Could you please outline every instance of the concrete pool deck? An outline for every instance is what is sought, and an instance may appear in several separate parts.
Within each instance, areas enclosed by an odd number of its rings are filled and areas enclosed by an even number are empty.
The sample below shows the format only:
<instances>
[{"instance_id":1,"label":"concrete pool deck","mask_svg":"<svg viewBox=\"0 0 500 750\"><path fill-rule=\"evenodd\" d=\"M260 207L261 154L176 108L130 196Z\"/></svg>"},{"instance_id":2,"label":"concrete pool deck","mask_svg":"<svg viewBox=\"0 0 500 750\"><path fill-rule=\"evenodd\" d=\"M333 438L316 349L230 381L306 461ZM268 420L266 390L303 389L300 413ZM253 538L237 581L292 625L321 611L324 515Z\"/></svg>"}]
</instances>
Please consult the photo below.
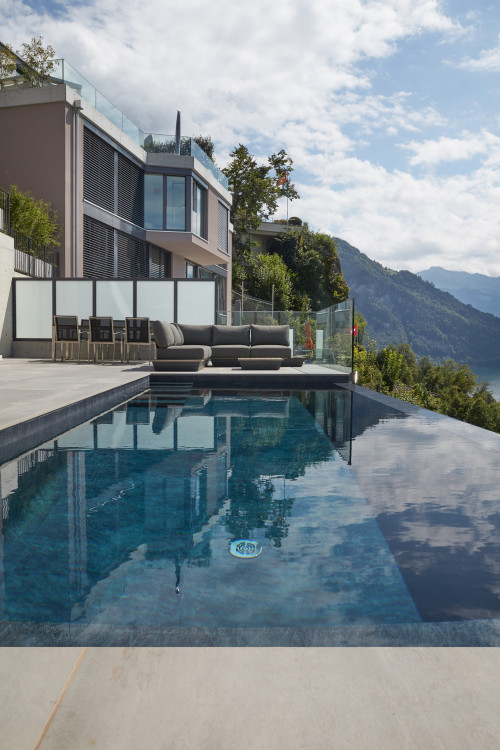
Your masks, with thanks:
<instances>
[{"instance_id":1,"label":"concrete pool deck","mask_svg":"<svg viewBox=\"0 0 500 750\"><path fill-rule=\"evenodd\" d=\"M269 747L275 750L358 749L409 750L500 750L500 650L492 648L168 648L90 648L70 647L62 648L0 648L2 750L80 750L91 747L100 750L126 750L147 747L156 750L228 750L241 743L251 750ZM19 423L33 424L48 412L61 409L119 387L139 387L152 370L148 365L92 365L31 360L4 359L0 363L0 441Z\"/></svg>"},{"instance_id":2,"label":"concrete pool deck","mask_svg":"<svg viewBox=\"0 0 500 750\"><path fill-rule=\"evenodd\" d=\"M231 750L240 743L250 750L266 747L275 750L447 750L494 750L500 747L499 679L500 653L493 649L314 649L115 648L19 649L0 649L2 750L136 750L143 747L153 750Z\"/></svg>"}]
</instances>

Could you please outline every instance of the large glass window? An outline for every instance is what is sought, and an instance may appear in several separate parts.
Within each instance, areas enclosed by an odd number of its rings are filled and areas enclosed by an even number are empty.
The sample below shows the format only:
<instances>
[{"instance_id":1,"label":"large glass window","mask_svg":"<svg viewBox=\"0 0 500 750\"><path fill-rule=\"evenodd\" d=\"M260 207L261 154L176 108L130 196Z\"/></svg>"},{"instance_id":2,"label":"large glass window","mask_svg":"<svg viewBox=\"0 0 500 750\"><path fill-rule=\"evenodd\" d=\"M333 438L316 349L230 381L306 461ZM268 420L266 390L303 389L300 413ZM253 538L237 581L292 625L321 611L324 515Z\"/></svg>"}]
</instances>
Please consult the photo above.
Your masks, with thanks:
<instances>
[{"instance_id":1,"label":"large glass window","mask_svg":"<svg viewBox=\"0 0 500 750\"><path fill-rule=\"evenodd\" d=\"M186 227L185 222L185 208L186 204L185 195L185 177L173 176L167 176L166 228L169 230L185 231Z\"/></svg>"},{"instance_id":2,"label":"large glass window","mask_svg":"<svg viewBox=\"0 0 500 750\"><path fill-rule=\"evenodd\" d=\"M200 186L197 182L193 181L192 221L191 231L195 234L206 239L207 234L206 229L206 190Z\"/></svg>"},{"instance_id":3,"label":"large glass window","mask_svg":"<svg viewBox=\"0 0 500 750\"><path fill-rule=\"evenodd\" d=\"M144 225L146 229L186 231L186 192L185 177L179 176L156 174L145 174L145 208Z\"/></svg>"},{"instance_id":4,"label":"large glass window","mask_svg":"<svg viewBox=\"0 0 500 750\"><path fill-rule=\"evenodd\" d=\"M144 225L146 229L152 229L163 230L163 175L159 174L146 174L144 186L145 198Z\"/></svg>"}]
</instances>

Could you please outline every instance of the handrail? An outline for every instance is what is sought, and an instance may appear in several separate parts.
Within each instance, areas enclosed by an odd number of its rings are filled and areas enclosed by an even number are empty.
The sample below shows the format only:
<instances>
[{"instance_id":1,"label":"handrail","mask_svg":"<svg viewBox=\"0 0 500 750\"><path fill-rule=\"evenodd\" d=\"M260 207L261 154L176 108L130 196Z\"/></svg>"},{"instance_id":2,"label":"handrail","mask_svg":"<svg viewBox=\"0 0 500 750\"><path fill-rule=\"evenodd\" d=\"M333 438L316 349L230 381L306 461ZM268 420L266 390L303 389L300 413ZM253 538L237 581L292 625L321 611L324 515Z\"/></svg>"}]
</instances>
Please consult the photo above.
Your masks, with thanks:
<instances>
[{"instance_id":1,"label":"handrail","mask_svg":"<svg viewBox=\"0 0 500 750\"><path fill-rule=\"evenodd\" d=\"M0 231L10 235L10 194L6 191L0 188Z\"/></svg>"},{"instance_id":2,"label":"handrail","mask_svg":"<svg viewBox=\"0 0 500 750\"><path fill-rule=\"evenodd\" d=\"M38 243L31 238L11 227L10 214L10 193L0 187L0 231L14 238L14 270L27 275L38 278L54 278L58 276L59 258L59 253L54 249Z\"/></svg>"}]
</instances>

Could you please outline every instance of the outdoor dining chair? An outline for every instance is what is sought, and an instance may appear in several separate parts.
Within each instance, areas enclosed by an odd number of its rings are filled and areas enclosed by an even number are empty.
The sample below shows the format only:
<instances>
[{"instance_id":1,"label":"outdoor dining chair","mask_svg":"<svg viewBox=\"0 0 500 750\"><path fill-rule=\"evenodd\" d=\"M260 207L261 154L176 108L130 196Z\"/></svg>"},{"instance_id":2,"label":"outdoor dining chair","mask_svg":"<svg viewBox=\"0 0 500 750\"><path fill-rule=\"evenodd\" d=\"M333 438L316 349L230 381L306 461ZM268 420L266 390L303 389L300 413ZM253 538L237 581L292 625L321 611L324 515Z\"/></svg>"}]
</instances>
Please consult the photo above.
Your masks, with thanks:
<instances>
[{"instance_id":1,"label":"outdoor dining chair","mask_svg":"<svg viewBox=\"0 0 500 750\"><path fill-rule=\"evenodd\" d=\"M120 358L123 363L123 338L122 331L116 331L112 317L98 316L89 316L89 338L88 361L90 361L90 351L93 347L94 361L96 361L96 349L97 351L97 357L103 360L104 356L104 347L112 347L112 359L113 365L115 360L115 346L118 342L120 346Z\"/></svg>"},{"instance_id":2,"label":"outdoor dining chair","mask_svg":"<svg viewBox=\"0 0 500 750\"><path fill-rule=\"evenodd\" d=\"M148 353L149 365L151 362L151 344L152 342L150 328L150 322L149 318L137 318L129 317L125 319L125 342L127 362L130 362L130 346L136 346L138 352L141 346L148 346Z\"/></svg>"},{"instance_id":3,"label":"outdoor dining chair","mask_svg":"<svg viewBox=\"0 0 500 750\"><path fill-rule=\"evenodd\" d=\"M78 352L78 363L80 360L80 350L81 338L79 325L77 316L59 315L54 315L52 334L52 361L55 362L56 356L57 344L60 344L60 352L61 360L69 358L70 350L76 345Z\"/></svg>"}]
</instances>

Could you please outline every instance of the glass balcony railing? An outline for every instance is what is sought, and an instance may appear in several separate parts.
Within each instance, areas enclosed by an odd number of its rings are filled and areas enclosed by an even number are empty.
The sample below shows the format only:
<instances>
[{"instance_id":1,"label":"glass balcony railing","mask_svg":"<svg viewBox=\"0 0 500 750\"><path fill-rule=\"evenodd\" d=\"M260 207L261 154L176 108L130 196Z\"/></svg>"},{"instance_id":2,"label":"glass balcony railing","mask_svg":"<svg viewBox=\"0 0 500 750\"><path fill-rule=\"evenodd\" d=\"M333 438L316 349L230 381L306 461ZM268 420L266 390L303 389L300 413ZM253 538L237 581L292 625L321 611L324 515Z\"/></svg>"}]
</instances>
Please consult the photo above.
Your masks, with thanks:
<instances>
[{"instance_id":1,"label":"glass balcony railing","mask_svg":"<svg viewBox=\"0 0 500 750\"><path fill-rule=\"evenodd\" d=\"M267 325L290 325L292 354L304 355L308 361L348 373L352 372L353 352L353 333L354 305L353 300L349 300L317 312L287 311L221 311L217 313L217 325L246 325L250 324Z\"/></svg>"},{"instance_id":2,"label":"glass balcony railing","mask_svg":"<svg viewBox=\"0 0 500 750\"><path fill-rule=\"evenodd\" d=\"M162 134L146 133L139 128L93 86L64 59L54 60L55 66L50 78L53 83L64 83L77 92L79 96L90 104L130 138L148 152L176 154L176 136ZM193 157L206 167L215 178L224 188L228 190L228 179L191 137L181 137L179 154Z\"/></svg>"}]
</instances>

